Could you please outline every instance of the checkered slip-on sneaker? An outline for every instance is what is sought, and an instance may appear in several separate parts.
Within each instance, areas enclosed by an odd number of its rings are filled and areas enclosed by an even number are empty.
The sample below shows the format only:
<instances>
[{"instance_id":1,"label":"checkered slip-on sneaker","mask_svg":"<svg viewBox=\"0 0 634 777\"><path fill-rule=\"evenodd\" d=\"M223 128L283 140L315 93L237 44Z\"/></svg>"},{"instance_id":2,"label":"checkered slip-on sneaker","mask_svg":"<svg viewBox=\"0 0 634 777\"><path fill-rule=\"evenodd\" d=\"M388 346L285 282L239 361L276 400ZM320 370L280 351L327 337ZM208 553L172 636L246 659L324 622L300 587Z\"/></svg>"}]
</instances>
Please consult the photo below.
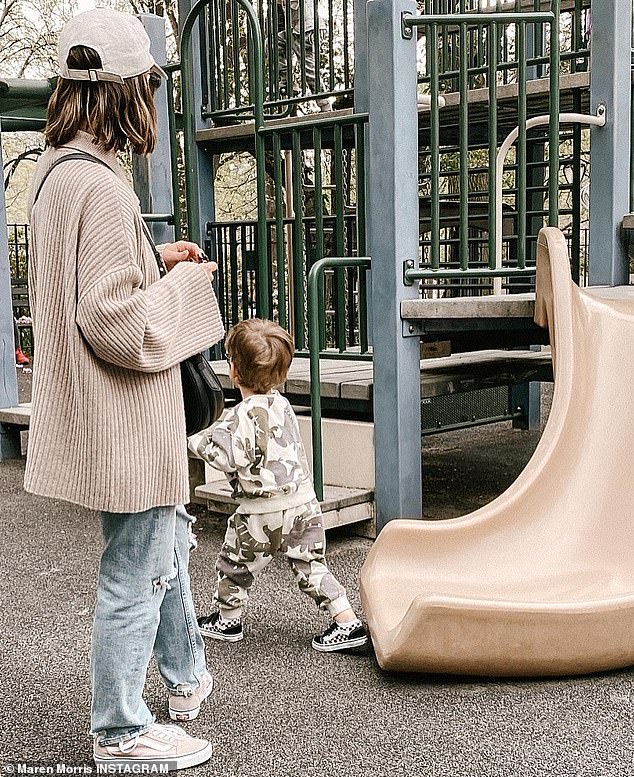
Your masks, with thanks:
<instances>
[{"instance_id":1,"label":"checkered slip-on sneaker","mask_svg":"<svg viewBox=\"0 0 634 777\"><path fill-rule=\"evenodd\" d=\"M198 618L198 625L202 635L217 640L229 642L236 642L243 639L243 630L241 620L238 618L227 620L222 619L219 612L215 612L208 616L203 616Z\"/></svg>"},{"instance_id":2,"label":"checkered slip-on sneaker","mask_svg":"<svg viewBox=\"0 0 634 777\"><path fill-rule=\"evenodd\" d=\"M360 620L358 619L349 623L341 624L333 621L323 634L315 636L312 641L312 647L321 652L328 652L341 651L366 645L368 641L367 633Z\"/></svg>"}]
</instances>

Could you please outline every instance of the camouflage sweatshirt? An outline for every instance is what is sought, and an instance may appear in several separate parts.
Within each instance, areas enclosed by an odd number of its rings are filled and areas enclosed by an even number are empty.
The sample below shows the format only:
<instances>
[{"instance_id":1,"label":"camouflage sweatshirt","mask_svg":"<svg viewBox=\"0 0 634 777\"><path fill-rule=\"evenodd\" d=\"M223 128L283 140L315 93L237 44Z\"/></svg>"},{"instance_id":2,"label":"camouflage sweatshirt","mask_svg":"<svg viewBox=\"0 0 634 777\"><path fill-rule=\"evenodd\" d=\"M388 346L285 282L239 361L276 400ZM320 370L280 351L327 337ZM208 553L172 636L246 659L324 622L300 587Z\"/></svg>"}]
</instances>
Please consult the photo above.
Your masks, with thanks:
<instances>
[{"instance_id":1,"label":"camouflage sweatshirt","mask_svg":"<svg viewBox=\"0 0 634 777\"><path fill-rule=\"evenodd\" d=\"M306 455L295 414L286 398L273 389L270 394L258 394L248 397L227 413L223 420L213 425L203 436L197 447L197 453L213 467L225 473L233 489L233 496L241 501L239 512L263 513L297 507L315 498Z\"/></svg>"}]
</instances>

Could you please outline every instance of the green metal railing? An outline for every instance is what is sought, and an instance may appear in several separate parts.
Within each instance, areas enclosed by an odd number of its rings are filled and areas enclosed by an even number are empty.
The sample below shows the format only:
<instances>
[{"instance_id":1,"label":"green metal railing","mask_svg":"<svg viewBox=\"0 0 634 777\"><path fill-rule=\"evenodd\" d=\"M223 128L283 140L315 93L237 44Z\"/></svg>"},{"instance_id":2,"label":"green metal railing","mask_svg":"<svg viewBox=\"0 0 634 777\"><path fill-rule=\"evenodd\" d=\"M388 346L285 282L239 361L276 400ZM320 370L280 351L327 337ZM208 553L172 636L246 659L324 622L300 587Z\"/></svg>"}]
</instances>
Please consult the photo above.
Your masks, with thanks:
<instances>
[{"instance_id":1,"label":"green metal railing","mask_svg":"<svg viewBox=\"0 0 634 777\"><path fill-rule=\"evenodd\" d=\"M310 376L313 472L314 487L319 500L323 500L323 459L321 425L321 401L319 356L323 348L320 333L321 328L320 311L324 309L321 301L323 290L323 281L325 271L330 268L337 270L354 267L358 268L362 272L370 268L370 259L366 257L332 257L318 260L311 268L308 278L308 291L307 295L308 313L308 339L310 358Z\"/></svg>"},{"instance_id":2,"label":"green metal railing","mask_svg":"<svg viewBox=\"0 0 634 777\"><path fill-rule=\"evenodd\" d=\"M295 218L267 218L267 240L272 258L281 248L282 266L276 268L272 280L272 317L295 335L298 354L306 353L307 333L307 313L304 287L307 274L316 259L317 230L315 216L304 216L300 225L304 236L305 249L297 256L292 253L297 225ZM224 321L228 326L240 320L257 315L256 298L257 271L256 220L226 222L211 222L206 226L211 251L218 263L218 296ZM346 353L357 347L366 352L368 343L365 276L352 267L327 271L320 329L322 342L330 353ZM357 254L357 214L349 213L339 222L336 215L323 217L323 226L328 238L324 246L327 254L334 252L336 246L343 254L353 256ZM302 294L293 293L293 284L299 274L293 265L300 265ZM342 241L333 239L341 223L343 227Z\"/></svg>"},{"instance_id":3,"label":"green metal railing","mask_svg":"<svg viewBox=\"0 0 634 777\"><path fill-rule=\"evenodd\" d=\"M195 109L193 103L192 38L195 24L207 10L211 0L197 0L186 17L181 32L181 80L186 194L188 231L193 240L199 240L200 222L198 169L195 157L197 150L195 139ZM249 0L232 0L232 10L242 9L248 19L247 40L250 53L249 61L250 85L254 101L256 177L258 213L265 214L266 198L266 175L264 161L264 140L260 131L264 124L263 49L258 18ZM268 291L270 286L268 255L266 244L266 226L264 218L260 217L258 221L258 240L259 282L257 290L257 304L259 315L265 318L270 317L270 303Z\"/></svg>"},{"instance_id":4,"label":"green metal railing","mask_svg":"<svg viewBox=\"0 0 634 777\"><path fill-rule=\"evenodd\" d=\"M295 9L289 0L257 0L253 4L263 46L263 67L264 105L268 116L290 116L298 105L315 98L323 102L328 97L351 95L353 83L353 0L329 0L327 4L314 3L312 13L307 14L303 1ZM202 55L201 65L203 102L202 117L225 122L253 119L255 96L252 91L253 64L251 47L243 44L253 34L249 21L237 11L237 6L224 0L210 0L201 25Z\"/></svg>"},{"instance_id":5,"label":"green metal railing","mask_svg":"<svg viewBox=\"0 0 634 777\"><path fill-rule=\"evenodd\" d=\"M312 264L326 256L365 253L365 149L364 130L368 114L354 114L313 120L308 128L302 121L287 121L283 127L269 125L262 128L261 135L265 139L267 151L272 157L273 217L275 224L274 243L271 248L273 272L277 279L277 309L280 322L292 330L298 351L306 350L306 278ZM364 316L366 294L364 280L359 281L358 310L352 312L347 291L352 281L340 268L334 272L333 300L336 347L343 352L350 343L350 326L346 324L346 317L357 319L362 343L367 338ZM325 337L323 329L321 339L323 344Z\"/></svg>"},{"instance_id":6,"label":"green metal railing","mask_svg":"<svg viewBox=\"0 0 634 777\"><path fill-rule=\"evenodd\" d=\"M591 0L562 0L556 5L550 0L501 0L488 3L481 0L418 0L419 13L429 15L473 14L482 15L498 12L504 14L518 13L523 15L544 12L558 13L560 21L559 46L563 73L572 73L587 70L589 61L590 17ZM486 60L488 52L488 37L482 28L472 27L465 36L459 27L445 26L440 32L441 56L439 66L440 80L446 92L458 91L461 68L466 64L469 88L479 88L486 77ZM514 24L508 16L508 25L502 18L498 27L498 46L503 64L500 74L501 83L513 83L517 77L516 46ZM547 42L542 22L536 26L532 36L534 77L541 77L548 63ZM421 70L420 77L421 83L428 83L428 76Z\"/></svg>"},{"instance_id":7,"label":"green metal railing","mask_svg":"<svg viewBox=\"0 0 634 777\"><path fill-rule=\"evenodd\" d=\"M412 37L415 29L423 29L425 39L425 70L431 101L421 155L421 173L430 205L429 224L429 261L422 267L422 260L404 268L404 278L408 281L445 278L453 281L470 277L523 276L535 271L527 268L526 247L527 191L534 182L537 167L532 168L533 179L527 180L527 138L526 121L529 113L528 82L546 62L548 69L548 105L552 118L547 135L547 184L548 224L557 225L559 221L559 84L560 62L559 33L559 1L554 0L551 11L523 13L518 12L415 15L402 14L402 32L404 37ZM508 134L511 128L500 121L499 93L510 71L516 80L514 102L516 109L512 123L519 125L515 171L516 235L514 257L508 252L505 262L497 256L496 239L497 217L492 203L496 202L495 164L499 133ZM442 108L444 37L447 30L453 30L459 45L468 50L469 37L475 30L479 40L486 40L486 51L475 69L481 77L480 88L486 90L486 110L469 100L473 71L467 57L461 57L457 73L458 89L457 130L447 144L446 133L440 134ZM457 266L448 267L441 262L441 224L443 203L450 193L440 188L450 180L446 175L448 168L454 168L459 186L453 199L458 212L454 220L457 230ZM488 202L487 224L486 262L481 261L484 253L474 262L472 231L473 220L482 221L482 198ZM510 62L500 50L500 29L513 28L514 52ZM544 25L549 28L547 57L528 49L528 41L542 38ZM537 197L533 189L532 205Z\"/></svg>"}]
</instances>

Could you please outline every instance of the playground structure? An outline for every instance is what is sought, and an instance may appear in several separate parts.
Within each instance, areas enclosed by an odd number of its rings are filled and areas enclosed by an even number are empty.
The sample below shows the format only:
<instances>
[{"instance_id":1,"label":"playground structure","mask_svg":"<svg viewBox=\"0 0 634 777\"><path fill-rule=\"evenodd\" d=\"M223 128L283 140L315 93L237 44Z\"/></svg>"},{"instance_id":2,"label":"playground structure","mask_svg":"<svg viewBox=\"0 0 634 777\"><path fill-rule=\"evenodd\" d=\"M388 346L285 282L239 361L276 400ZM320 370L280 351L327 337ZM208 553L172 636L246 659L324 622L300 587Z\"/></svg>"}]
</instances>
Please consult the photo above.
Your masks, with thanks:
<instances>
[{"instance_id":1,"label":"playground structure","mask_svg":"<svg viewBox=\"0 0 634 777\"><path fill-rule=\"evenodd\" d=\"M571 281L567 245L560 230L550 227L541 230L538 244L536 320L549 329L555 364L555 391L549 420L530 462L510 488L490 504L466 516L445 521L397 521L387 525L374 544L361 573L361 594L379 664L385 669L497 676L537 676L579 674L630 666L634 661L634 587L629 550L634 537L629 506L633 495L630 474L622 465L623 452L629 448L634 415L628 406L615 417L614 410L630 382L634 363L629 355L634 344L634 286L580 288Z\"/></svg>"},{"instance_id":2,"label":"playground structure","mask_svg":"<svg viewBox=\"0 0 634 777\"><path fill-rule=\"evenodd\" d=\"M421 398L427 415L449 406L440 428L464 426L490 418L508 418L523 426L532 421L534 388L526 381L545 376L531 366L543 354L502 350L543 344L547 337L532 321L537 233L545 222L567 230L574 279L587 278L590 283L624 284L629 262L618 231L630 204L630 105L631 2L591 5L590 0L515 0L493 4L472 0L409 2L342 0L315 7L314 25L322 42L321 63L312 89L304 55L280 78L279 29L289 4L182 0L181 9L181 62L167 67L170 81L158 95L163 141L148 163L135 161L136 186L157 241L186 232L219 261L219 297L227 325L251 314L274 317L294 334L299 363L310 364L309 388L295 398L311 408L315 482L322 495L321 415L373 425L375 464L372 480L378 531L391 519L422 515L420 434L440 427L421 423ZM214 167L227 152L250 156L254 161L257 218L228 221L216 219ZM3 130L40 126L50 83L8 84L0 97ZM335 362L355 374L372 366L369 378L340 378L331 392L324 389L325 368ZM144 16L158 62L166 59L162 20ZM4 407L16 405L11 348L6 348ZM187 198L186 228L176 185L182 144ZM421 360L421 348L440 355L448 342L452 353L444 367ZM487 391L497 404L479 416L474 408ZM312 113L315 98L331 98L333 111ZM5 456L15 450L11 426L4 425ZM602 172L587 192L589 158ZM514 132L516 139L494 172L499 150ZM0 297L10 299L9 272L0 278ZM579 260L589 231L588 259ZM459 398L464 405L458 414L450 403Z\"/></svg>"}]
</instances>

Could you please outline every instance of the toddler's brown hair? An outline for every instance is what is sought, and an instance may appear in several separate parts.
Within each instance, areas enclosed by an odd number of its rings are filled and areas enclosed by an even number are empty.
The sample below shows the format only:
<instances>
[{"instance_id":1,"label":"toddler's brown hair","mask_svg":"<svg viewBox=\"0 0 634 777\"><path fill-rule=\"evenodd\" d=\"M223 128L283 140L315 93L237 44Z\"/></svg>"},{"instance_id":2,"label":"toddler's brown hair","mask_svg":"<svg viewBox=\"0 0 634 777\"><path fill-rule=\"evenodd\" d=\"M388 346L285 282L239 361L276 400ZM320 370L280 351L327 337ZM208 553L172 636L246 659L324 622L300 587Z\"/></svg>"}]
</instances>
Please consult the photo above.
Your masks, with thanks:
<instances>
[{"instance_id":1,"label":"toddler's brown hair","mask_svg":"<svg viewBox=\"0 0 634 777\"><path fill-rule=\"evenodd\" d=\"M239 322L230 329L225 341L225 350L234 367L239 385L259 393L267 393L272 388L284 383L294 354L294 341L290 334L275 322L269 320L254 318Z\"/></svg>"}]
</instances>

